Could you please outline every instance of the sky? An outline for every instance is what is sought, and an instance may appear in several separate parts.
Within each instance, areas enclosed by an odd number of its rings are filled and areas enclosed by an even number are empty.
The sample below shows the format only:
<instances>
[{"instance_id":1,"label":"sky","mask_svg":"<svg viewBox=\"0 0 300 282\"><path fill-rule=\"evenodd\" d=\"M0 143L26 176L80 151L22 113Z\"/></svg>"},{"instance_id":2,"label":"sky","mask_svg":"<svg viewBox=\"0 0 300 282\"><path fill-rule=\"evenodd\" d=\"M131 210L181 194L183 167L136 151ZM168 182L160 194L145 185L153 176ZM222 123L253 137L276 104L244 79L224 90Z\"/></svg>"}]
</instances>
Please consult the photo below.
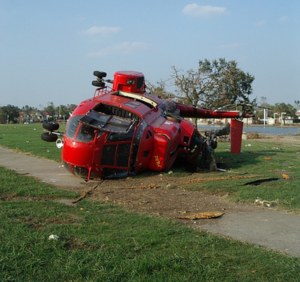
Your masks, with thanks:
<instances>
[{"instance_id":1,"label":"sky","mask_svg":"<svg viewBox=\"0 0 300 282\"><path fill-rule=\"evenodd\" d=\"M252 99L256 98L258 102L263 99L270 104L281 103L289 103L293 105L295 100L300 100L300 1L296 0L129 0L0 0L0 106L13 105L20 107L27 105L42 108L52 102L56 105L75 104L93 96L95 88L91 84L94 69L107 72L107 78L113 78L114 71L129 70L143 72L147 81L154 85L160 81L166 81L168 88L173 89L172 66L184 72L197 69L199 60L224 58L228 61L235 60L241 70L254 76Z\"/></svg>"}]
</instances>

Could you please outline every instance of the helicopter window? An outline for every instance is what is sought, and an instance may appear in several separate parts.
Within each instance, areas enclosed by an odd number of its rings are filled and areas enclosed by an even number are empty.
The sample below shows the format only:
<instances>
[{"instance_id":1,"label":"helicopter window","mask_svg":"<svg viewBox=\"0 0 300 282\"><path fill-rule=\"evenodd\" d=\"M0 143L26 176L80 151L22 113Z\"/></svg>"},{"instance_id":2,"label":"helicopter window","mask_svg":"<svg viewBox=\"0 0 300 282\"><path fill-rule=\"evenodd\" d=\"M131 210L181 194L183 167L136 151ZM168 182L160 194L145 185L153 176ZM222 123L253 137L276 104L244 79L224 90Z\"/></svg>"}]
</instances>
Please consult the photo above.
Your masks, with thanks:
<instances>
[{"instance_id":1,"label":"helicopter window","mask_svg":"<svg viewBox=\"0 0 300 282\"><path fill-rule=\"evenodd\" d=\"M130 149L131 143L126 143L124 144L120 144L118 145L116 165L122 167L127 167L128 165L128 161L130 153Z\"/></svg>"},{"instance_id":2,"label":"helicopter window","mask_svg":"<svg viewBox=\"0 0 300 282\"><path fill-rule=\"evenodd\" d=\"M131 128L132 122L128 120L125 120L114 117L112 117L109 121L106 126L106 129L112 132L118 132L122 133L129 132L127 131Z\"/></svg>"},{"instance_id":3,"label":"helicopter window","mask_svg":"<svg viewBox=\"0 0 300 282\"><path fill-rule=\"evenodd\" d=\"M138 89L142 87L144 84L144 77L140 77L138 78L137 79L137 87Z\"/></svg>"},{"instance_id":4,"label":"helicopter window","mask_svg":"<svg viewBox=\"0 0 300 282\"><path fill-rule=\"evenodd\" d=\"M134 131L134 127L132 126L130 130L128 132L122 133L124 132L119 133L111 132L108 137L107 139L110 141L121 141L128 140L132 139L132 138Z\"/></svg>"},{"instance_id":5,"label":"helicopter window","mask_svg":"<svg viewBox=\"0 0 300 282\"><path fill-rule=\"evenodd\" d=\"M85 124L98 129L105 131L119 133L127 133L132 127L135 122L134 120L127 119L121 118L117 116L104 114L103 113L99 113L95 111L90 111L88 114L81 118L81 121Z\"/></svg>"},{"instance_id":6,"label":"helicopter window","mask_svg":"<svg viewBox=\"0 0 300 282\"><path fill-rule=\"evenodd\" d=\"M126 110L122 109L118 107L108 105L104 104L98 104L94 109L94 111L108 115L112 115L128 119L138 119L138 117L132 113Z\"/></svg>"},{"instance_id":7,"label":"helicopter window","mask_svg":"<svg viewBox=\"0 0 300 282\"><path fill-rule=\"evenodd\" d=\"M103 146L102 159L102 165L113 165L114 163L115 154L117 146L118 145L105 145L107 146Z\"/></svg>"},{"instance_id":8,"label":"helicopter window","mask_svg":"<svg viewBox=\"0 0 300 282\"><path fill-rule=\"evenodd\" d=\"M103 146L102 156L102 160L101 161L102 165L116 166L120 167L124 167L124 168L128 166L128 159L129 161L131 143L129 141L128 143L118 144L112 144Z\"/></svg>"},{"instance_id":9,"label":"helicopter window","mask_svg":"<svg viewBox=\"0 0 300 282\"><path fill-rule=\"evenodd\" d=\"M81 118L81 121L86 124L88 124L97 128L103 128L107 123L111 117L111 116L103 114L100 114L94 111L89 111L85 116Z\"/></svg>"},{"instance_id":10,"label":"helicopter window","mask_svg":"<svg viewBox=\"0 0 300 282\"><path fill-rule=\"evenodd\" d=\"M76 137L76 140L79 141L85 142L89 142L93 140L95 136L95 128L92 127L85 124L82 124L80 129Z\"/></svg>"},{"instance_id":11,"label":"helicopter window","mask_svg":"<svg viewBox=\"0 0 300 282\"><path fill-rule=\"evenodd\" d=\"M76 115L78 116L71 117L68 122L66 130L66 136L70 138L73 138L76 132L76 130L79 124L80 120L82 117L82 115Z\"/></svg>"}]
</instances>

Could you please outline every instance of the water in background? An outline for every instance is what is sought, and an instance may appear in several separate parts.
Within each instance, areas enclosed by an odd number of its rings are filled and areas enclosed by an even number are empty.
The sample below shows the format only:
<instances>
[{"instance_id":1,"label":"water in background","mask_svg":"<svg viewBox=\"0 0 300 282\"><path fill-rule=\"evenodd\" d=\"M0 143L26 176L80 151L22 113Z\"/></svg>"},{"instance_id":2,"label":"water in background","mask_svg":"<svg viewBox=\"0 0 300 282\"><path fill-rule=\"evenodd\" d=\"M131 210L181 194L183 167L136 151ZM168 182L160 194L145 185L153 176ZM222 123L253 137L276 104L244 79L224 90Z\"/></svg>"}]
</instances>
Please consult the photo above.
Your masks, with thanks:
<instances>
[{"instance_id":1,"label":"water in background","mask_svg":"<svg viewBox=\"0 0 300 282\"><path fill-rule=\"evenodd\" d=\"M248 133L257 133L261 134L278 135L300 135L300 127L294 127L284 126L286 127L278 126L248 126L244 124L243 132ZM217 130L223 127L224 126L210 125L199 125L198 128L201 132L208 130Z\"/></svg>"}]
</instances>

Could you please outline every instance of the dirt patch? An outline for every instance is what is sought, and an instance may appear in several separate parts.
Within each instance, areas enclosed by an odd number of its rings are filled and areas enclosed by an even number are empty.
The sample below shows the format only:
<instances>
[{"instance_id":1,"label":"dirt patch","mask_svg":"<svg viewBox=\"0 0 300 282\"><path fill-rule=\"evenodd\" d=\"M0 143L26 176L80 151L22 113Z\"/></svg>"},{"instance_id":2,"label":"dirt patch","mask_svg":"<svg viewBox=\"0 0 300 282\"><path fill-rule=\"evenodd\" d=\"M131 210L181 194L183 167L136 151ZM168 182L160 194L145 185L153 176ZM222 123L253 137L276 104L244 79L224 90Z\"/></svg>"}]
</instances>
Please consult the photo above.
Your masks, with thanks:
<instances>
[{"instance_id":1,"label":"dirt patch","mask_svg":"<svg viewBox=\"0 0 300 282\"><path fill-rule=\"evenodd\" d=\"M87 184L90 187L83 191L83 195L87 194L90 197L94 200L108 202L122 206L131 211L138 212L175 219L191 213L210 212L220 212L224 213L238 211L242 209L244 210L244 206L228 201L228 195L218 196L198 191L192 191L184 188L185 185L191 183L200 183L206 181L213 181L222 180L226 177L220 173L220 177L210 178L206 178L203 173L195 173L187 176L179 177L172 176L167 173L157 175L145 176L142 178L128 178L124 180L107 180L102 182L95 189L96 182ZM85 192L93 189L93 193L89 194ZM238 177L246 177L244 176L235 176ZM250 178L251 176L246 176Z\"/></svg>"}]
</instances>

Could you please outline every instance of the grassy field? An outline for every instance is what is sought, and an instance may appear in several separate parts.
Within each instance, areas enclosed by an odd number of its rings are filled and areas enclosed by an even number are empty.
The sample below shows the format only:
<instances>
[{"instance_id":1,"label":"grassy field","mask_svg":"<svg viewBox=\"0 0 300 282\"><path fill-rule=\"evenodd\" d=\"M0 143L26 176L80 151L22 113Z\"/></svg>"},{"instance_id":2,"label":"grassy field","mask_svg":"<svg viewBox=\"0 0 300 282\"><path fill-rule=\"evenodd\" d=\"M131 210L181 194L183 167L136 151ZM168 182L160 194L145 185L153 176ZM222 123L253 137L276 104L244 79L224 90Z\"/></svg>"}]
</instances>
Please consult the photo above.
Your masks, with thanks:
<instances>
[{"instance_id":1,"label":"grassy field","mask_svg":"<svg viewBox=\"0 0 300 282\"><path fill-rule=\"evenodd\" d=\"M93 201L86 199L75 205L70 204L71 200L77 198L77 194L60 190L52 186L0 167L0 216L1 220L0 231L0 281L299 281L300 259L290 257L247 244L221 238L190 229L168 219L131 213L117 206ZM229 169L223 173L203 173L203 177L213 179L222 176L222 180L205 182L196 185L192 184L185 188L205 191L216 194L230 194L234 200L251 202L258 197L268 200L275 200L284 208L299 210L299 181L296 170L300 163L299 156L299 147L290 145L249 140L244 143L243 153L239 155L231 155L228 151L229 143L221 143L216 153L217 161ZM61 152L53 144L40 141L41 125L0 125L0 145L59 161ZM249 181L266 178L278 178L278 180L257 185L244 185ZM174 170L174 178L186 174L180 170ZM49 240L49 235L58 235L57 240ZM253 180L238 177L256 175Z\"/></svg>"},{"instance_id":2,"label":"grassy field","mask_svg":"<svg viewBox=\"0 0 300 282\"><path fill-rule=\"evenodd\" d=\"M43 132L42 124L15 124L13 125L0 125L0 145L1 145L17 150L31 153L31 154L45 158L51 159L56 161L60 161L60 150L56 148L55 143L47 142L42 141L40 137Z\"/></svg>"},{"instance_id":3,"label":"grassy field","mask_svg":"<svg viewBox=\"0 0 300 282\"><path fill-rule=\"evenodd\" d=\"M210 193L219 194L223 195L228 194L234 201L248 202L252 203L257 199L273 202L279 207L296 211L300 211L300 179L299 175L300 159L300 142L294 144L290 142L286 143L277 140L267 142L258 140L249 140L243 141L242 154L234 155L229 152L228 143L219 143L219 147L216 152L216 157L217 161L225 165L228 170L222 174L211 173L209 177L224 176L225 180L207 182L197 186L190 186L189 189L205 190ZM254 183L250 183L257 180L262 182Z\"/></svg>"},{"instance_id":4,"label":"grassy field","mask_svg":"<svg viewBox=\"0 0 300 282\"><path fill-rule=\"evenodd\" d=\"M76 205L69 205L70 201L79 195L59 190L47 184L38 182L30 177L18 175L13 172L0 167L0 215L1 219L0 232L1 243L0 248L0 281L299 281L300 259L292 258L246 244L220 238L193 230L167 219L130 213L117 206L85 200ZM48 240L51 235L58 236L57 240Z\"/></svg>"}]
</instances>

